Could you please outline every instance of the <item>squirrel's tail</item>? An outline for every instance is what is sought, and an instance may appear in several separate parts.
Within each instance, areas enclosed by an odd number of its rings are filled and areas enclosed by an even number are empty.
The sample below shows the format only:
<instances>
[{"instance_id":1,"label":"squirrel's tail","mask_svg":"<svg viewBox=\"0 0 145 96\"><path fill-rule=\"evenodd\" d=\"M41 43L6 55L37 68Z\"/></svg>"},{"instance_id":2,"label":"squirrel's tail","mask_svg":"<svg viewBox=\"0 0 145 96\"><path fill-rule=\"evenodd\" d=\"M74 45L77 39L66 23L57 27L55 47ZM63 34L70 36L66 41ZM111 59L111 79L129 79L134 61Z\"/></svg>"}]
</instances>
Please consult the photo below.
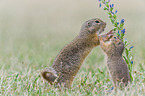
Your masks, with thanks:
<instances>
[{"instance_id":1,"label":"squirrel's tail","mask_svg":"<svg viewBox=\"0 0 145 96\"><path fill-rule=\"evenodd\" d=\"M50 67L50 68L47 69L41 72L42 77L51 84L54 82L57 77L57 73L54 69Z\"/></svg>"}]
</instances>

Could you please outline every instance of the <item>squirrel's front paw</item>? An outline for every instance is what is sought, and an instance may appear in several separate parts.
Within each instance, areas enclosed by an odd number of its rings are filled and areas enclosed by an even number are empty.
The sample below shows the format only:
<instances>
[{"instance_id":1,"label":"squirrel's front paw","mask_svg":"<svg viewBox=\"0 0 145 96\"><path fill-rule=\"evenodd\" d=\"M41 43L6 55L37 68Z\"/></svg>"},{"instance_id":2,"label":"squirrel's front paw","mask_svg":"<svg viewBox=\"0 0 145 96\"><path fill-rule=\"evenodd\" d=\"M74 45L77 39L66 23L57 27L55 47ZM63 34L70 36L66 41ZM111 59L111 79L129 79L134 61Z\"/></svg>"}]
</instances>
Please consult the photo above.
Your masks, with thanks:
<instances>
[{"instance_id":1,"label":"squirrel's front paw","mask_svg":"<svg viewBox=\"0 0 145 96\"><path fill-rule=\"evenodd\" d=\"M111 38L112 38L114 33L113 30L110 30L109 32L104 35L101 36L104 42L105 41L109 41L110 39Z\"/></svg>"},{"instance_id":2,"label":"squirrel's front paw","mask_svg":"<svg viewBox=\"0 0 145 96\"><path fill-rule=\"evenodd\" d=\"M113 37L113 36L115 32L113 32L113 29L109 31L106 35L108 36L108 40Z\"/></svg>"}]
</instances>

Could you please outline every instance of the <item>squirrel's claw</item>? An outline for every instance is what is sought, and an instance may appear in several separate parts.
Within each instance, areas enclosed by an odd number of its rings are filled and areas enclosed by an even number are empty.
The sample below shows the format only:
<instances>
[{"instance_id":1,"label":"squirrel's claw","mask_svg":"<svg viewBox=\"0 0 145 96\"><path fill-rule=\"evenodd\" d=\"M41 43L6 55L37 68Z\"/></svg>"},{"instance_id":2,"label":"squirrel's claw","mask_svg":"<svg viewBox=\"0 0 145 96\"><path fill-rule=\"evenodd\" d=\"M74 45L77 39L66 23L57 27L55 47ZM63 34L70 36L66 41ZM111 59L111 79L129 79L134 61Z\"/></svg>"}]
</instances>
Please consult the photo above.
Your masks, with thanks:
<instances>
[{"instance_id":1,"label":"squirrel's claw","mask_svg":"<svg viewBox=\"0 0 145 96\"><path fill-rule=\"evenodd\" d=\"M113 32L113 29L109 31L106 35L108 35L112 34L112 35L116 32Z\"/></svg>"}]
</instances>

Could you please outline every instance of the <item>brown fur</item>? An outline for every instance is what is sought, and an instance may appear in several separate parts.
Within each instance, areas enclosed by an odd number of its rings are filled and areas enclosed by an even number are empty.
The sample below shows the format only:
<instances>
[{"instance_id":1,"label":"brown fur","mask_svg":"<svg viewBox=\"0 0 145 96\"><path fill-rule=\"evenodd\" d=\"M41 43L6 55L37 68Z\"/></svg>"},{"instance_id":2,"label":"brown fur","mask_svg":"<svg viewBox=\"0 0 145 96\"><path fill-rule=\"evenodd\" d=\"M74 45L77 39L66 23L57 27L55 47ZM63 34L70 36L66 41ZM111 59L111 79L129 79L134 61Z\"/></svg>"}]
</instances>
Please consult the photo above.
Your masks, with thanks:
<instances>
[{"instance_id":1,"label":"brown fur","mask_svg":"<svg viewBox=\"0 0 145 96\"><path fill-rule=\"evenodd\" d=\"M110 40L106 40L106 38L100 36L99 38L100 40L100 45L106 56L105 55L106 59L106 62L108 66L109 71L113 81L113 83L116 89L119 85L120 89L121 87L125 87L125 85L129 84L127 83L131 81L129 72L128 67L122 56L123 51L125 48L125 46L123 42L120 38L113 36L113 38L112 36Z\"/></svg>"},{"instance_id":2,"label":"brown fur","mask_svg":"<svg viewBox=\"0 0 145 96\"><path fill-rule=\"evenodd\" d=\"M99 34L104 31L105 26L106 28L106 23L99 19L95 18L87 21L83 24L80 32L79 35L61 50L54 61L52 67L48 69L43 71L42 73L42 77L46 80L52 84L55 80L57 85L65 85L63 86L69 89L72 83L74 78L78 72L82 64L86 57L91 51L93 48L100 44L99 42L98 35Z\"/></svg>"}]
</instances>

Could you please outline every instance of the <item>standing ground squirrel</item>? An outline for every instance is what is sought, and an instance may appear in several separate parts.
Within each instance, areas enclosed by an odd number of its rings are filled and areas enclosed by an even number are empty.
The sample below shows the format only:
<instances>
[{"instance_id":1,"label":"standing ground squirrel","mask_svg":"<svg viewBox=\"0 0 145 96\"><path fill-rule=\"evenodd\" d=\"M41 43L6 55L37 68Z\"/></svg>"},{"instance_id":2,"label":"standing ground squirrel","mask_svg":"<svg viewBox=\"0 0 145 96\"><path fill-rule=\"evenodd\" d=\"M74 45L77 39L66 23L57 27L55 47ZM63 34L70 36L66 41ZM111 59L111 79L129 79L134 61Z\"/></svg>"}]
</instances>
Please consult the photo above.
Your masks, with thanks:
<instances>
[{"instance_id":1,"label":"standing ground squirrel","mask_svg":"<svg viewBox=\"0 0 145 96\"><path fill-rule=\"evenodd\" d=\"M99 36L100 41L100 45L106 56L105 56L106 61L109 71L110 74L113 80L113 82L115 89L119 86L121 89L121 87L125 87L125 85L127 85L131 80L129 72L128 67L122 56L123 51L125 48L125 46L123 42L119 37L111 36L110 37L108 41L108 36L106 40L106 37Z\"/></svg>"},{"instance_id":2,"label":"standing ground squirrel","mask_svg":"<svg viewBox=\"0 0 145 96\"><path fill-rule=\"evenodd\" d=\"M103 32L106 26L106 23L101 20L97 18L95 18L87 21L83 24L79 34L76 38L62 49L55 59L53 63L52 67L49 68L45 70L41 73L43 78L49 82L49 83L53 84L53 83L55 80L57 85L62 85L66 88L70 88L70 87L72 83L74 78L78 72L82 64L86 57L91 51L93 48L100 44L98 37L99 34Z\"/></svg>"}]
</instances>

